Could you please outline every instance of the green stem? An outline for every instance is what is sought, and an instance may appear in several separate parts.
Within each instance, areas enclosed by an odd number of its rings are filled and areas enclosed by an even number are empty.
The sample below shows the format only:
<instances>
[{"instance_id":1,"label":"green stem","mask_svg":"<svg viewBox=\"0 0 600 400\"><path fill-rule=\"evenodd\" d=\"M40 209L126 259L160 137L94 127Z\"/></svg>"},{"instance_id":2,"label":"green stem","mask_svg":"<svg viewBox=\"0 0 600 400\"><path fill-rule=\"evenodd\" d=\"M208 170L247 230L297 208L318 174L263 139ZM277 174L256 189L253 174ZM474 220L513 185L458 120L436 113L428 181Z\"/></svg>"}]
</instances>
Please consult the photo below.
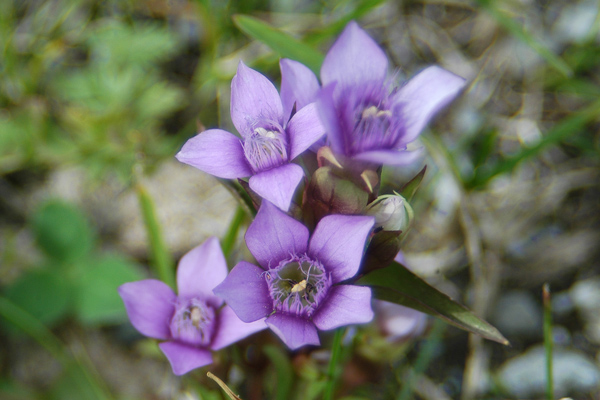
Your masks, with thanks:
<instances>
[{"instance_id":1,"label":"green stem","mask_svg":"<svg viewBox=\"0 0 600 400\"><path fill-rule=\"evenodd\" d=\"M544 340L546 363L546 396L547 400L553 400L554 396L553 383L553 346L552 323L552 312L550 290L549 285L547 282L543 287L544 324Z\"/></svg>"},{"instance_id":2,"label":"green stem","mask_svg":"<svg viewBox=\"0 0 600 400\"><path fill-rule=\"evenodd\" d=\"M226 257L229 255L235 244L238 235L239 229L241 225L244 220L246 214L244 210L241 206L238 206L234 215L230 223L228 230L225 235L222 241L222 245L223 251Z\"/></svg>"},{"instance_id":3,"label":"green stem","mask_svg":"<svg viewBox=\"0 0 600 400\"><path fill-rule=\"evenodd\" d=\"M138 183L135 187L147 233L150 244L151 250L152 265L155 270L156 275L164 282L175 289L175 283L174 270L171 259L163 239L161 228L156 216L154 201L142 184Z\"/></svg>"},{"instance_id":4,"label":"green stem","mask_svg":"<svg viewBox=\"0 0 600 400\"><path fill-rule=\"evenodd\" d=\"M332 400L334 392L337 381L338 373L338 362L340 357L342 344L342 339L346 328L340 328L335 331L332 347L331 354L331 358L329 364L327 373L328 379L323 400Z\"/></svg>"}]
</instances>

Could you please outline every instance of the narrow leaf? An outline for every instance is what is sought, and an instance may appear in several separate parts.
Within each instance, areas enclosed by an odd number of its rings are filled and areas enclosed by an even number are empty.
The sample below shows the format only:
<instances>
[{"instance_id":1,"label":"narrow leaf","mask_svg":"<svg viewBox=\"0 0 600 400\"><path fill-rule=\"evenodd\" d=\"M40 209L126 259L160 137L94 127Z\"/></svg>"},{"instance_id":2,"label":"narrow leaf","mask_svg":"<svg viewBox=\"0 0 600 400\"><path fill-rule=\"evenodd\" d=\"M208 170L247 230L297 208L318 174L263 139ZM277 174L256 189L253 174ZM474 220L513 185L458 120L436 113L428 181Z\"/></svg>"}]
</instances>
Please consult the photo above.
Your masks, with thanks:
<instances>
[{"instance_id":1,"label":"narrow leaf","mask_svg":"<svg viewBox=\"0 0 600 400\"><path fill-rule=\"evenodd\" d=\"M480 335L485 338L507 345L509 344L508 340L493 326L476 316L468 309L428 284L403 266L395 262L389 266L373 271L363 276L355 284L372 287L374 298L388 301L418 310L440 318L457 327Z\"/></svg>"},{"instance_id":2,"label":"narrow leaf","mask_svg":"<svg viewBox=\"0 0 600 400\"><path fill-rule=\"evenodd\" d=\"M296 39L290 35L264 22L249 16L241 15L235 15L233 19L238 28L246 34L251 37L262 42L268 46L282 57L292 59L303 63L318 75L324 56L312 47Z\"/></svg>"},{"instance_id":3,"label":"narrow leaf","mask_svg":"<svg viewBox=\"0 0 600 400\"><path fill-rule=\"evenodd\" d=\"M403 197L409 202L411 201L414 195L420 186L426 172L427 166L425 165L421 171L401 188L399 194Z\"/></svg>"}]
</instances>

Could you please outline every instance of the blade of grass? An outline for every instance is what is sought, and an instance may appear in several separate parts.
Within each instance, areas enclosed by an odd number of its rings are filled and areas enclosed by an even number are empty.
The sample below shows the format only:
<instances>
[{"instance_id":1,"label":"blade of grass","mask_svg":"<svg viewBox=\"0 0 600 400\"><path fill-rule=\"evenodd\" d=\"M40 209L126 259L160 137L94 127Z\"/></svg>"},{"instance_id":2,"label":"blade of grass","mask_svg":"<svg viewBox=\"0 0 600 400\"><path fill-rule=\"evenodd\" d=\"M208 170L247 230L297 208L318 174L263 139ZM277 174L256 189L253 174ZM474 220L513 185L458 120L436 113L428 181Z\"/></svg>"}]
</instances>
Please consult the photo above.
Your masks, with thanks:
<instances>
[{"instance_id":1,"label":"blade of grass","mask_svg":"<svg viewBox=\"0 0 600 400\"><path fill-rule=\"evenodd\" d=\"M234 215L230 223L228 230L225 235L222 241L222 245L223 251L225 256L228 257L232 250L237 238L240 227L246 215L246 213L242 207L238 206Z\"/></svg>"},{"instance_id":2,"label":"blade of grass","mask_svg":"<svg viewBox=\"0 0 600 400\"><path fill-rule=\"evenodd\" d=\"M87 364L78 358L73 356L63 343L39 320L6 298L0 296L0 315L17 327L33 339L43 347L64 367L74 362L87 381L90 388L98 400L106 400L111 399L105 384L102 383Z\"/></svg>"},{"instance_id":3,"label":"blade of grass","mask_svg":"<svg viewBox=\"0 0 600 400\"><path fill-rule=\"evenodd\" d=\"M333 395L335 390L336 385L338 376L338 361L340 357L342 344L342 338L344 334L345 328L338 328L335 332L333 342L332 344L331 357L328 367L327 375L328 379L326 385L323 400L329 400L333 399Z\"/></svg>"},{"instance_id":4,"label":"blade of grass","mask_svg":"<svg viewBox=\"0 0 600 400\"><path fill-rule=\"evenodd\" d=\"M474 177L466 186L470 189L483 186L489 182L495 176L512 171L520 162L537 155L547 147L575 134L587 124L600 116L600 101L596 101L575 115L565 118L558 123L551 129L546 134L537 144L531 147L524 148L518 153L499 162L487 170L478 169Z\"/></svg>"},{"instance_id":5,"label":"blade of grass","mask_svg":"<svg viewBox=\"0 0 600 400\"><path fill-rule=\"evenodd\" d=\"M408 371L408 376L403 385L397 400L407 400L411 399L414 383L417 377L425 372L431 361L435 357L436 349L440 343L444 329L444 324L441 320L435 319L433 325L433 327L418 355L413 368Z\"/></svg>"},{"instance_id":6,"label":"blade of grass","mask_svg":"<svg viewBox=\"0 0 600 400\"><path fill-rule=\"evenodd\" d=\"M550 289L549 285L547 282L543 287L544 326L544 342L546 362L546 396L547 400L554 400L553 377L553 346L552 323L552 311Z\"/></svg>"},{"instance_id":7,"label":"blade of grass","mask_svg":"<svg viewBox=\"0 0 600 400\"><path fill-rule=\"evenodd\" d=\"M164 242L160 225L156 216L154 201L142 184L138 183L135 187L149 241L152 259L152 265L157 276L164 282L175 289L175 281L174 270L171 259Z\"/></svg>"},{"instance_id":8,"label":"blade of grass","mask_svg":"<svg viewBox=\"0 0 600 400\"><path fill-rule=\"evenodd\" d=\"M527 31L518 23L516 19L512 18L497 8L497 3L492 0L477 0L477 3L491 15L505 29L518 39L525 43L543 58L554 68L566 77L571 77L573 74L571 67L563 60L556 55L547 47Z\"/></svg>"},{"instance_id":9,"label":"blade of grass","mask_svg":"<svg viewBox=\"0 0 600 400\"><path fill-rule=\"evenodd\" d=\"M264 43L277 53L282 57L289 58L300 62L304 64L318 75L324 57L320 52L305 43L300 41L288 34L264 22L252 17L244 15L235 15L233 18L234 22L239 29L249 36Z\"/></svg>"}]
</instances>

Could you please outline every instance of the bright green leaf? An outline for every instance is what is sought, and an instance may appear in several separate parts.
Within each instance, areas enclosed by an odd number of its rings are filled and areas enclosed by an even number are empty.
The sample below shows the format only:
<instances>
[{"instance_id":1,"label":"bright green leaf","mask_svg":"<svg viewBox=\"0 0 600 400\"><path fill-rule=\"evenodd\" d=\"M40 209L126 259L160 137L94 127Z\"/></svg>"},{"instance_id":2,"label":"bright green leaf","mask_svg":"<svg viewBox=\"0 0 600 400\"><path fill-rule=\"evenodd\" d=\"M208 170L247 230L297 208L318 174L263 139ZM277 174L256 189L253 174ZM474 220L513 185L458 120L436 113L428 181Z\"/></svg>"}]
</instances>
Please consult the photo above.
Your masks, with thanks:
<instances>
[{"instance_id":1,"label":"bright green leaf","mask_svg":"<svg viewBox=\"0 0 600 400\"><path fill-rule=\"evenodd\" d=\"M238 28L251 37L264 43L283 58L289 58L300 62L304 64L317 74L319 73L324 57L321 53L310 46L296 39L290 35L265 23L255 18L243 15L235 15L233 19Z\"/></svg>"},{"instance_id":2,"label":"bright green leaf","mask_svg":"<svg viewBox=\"0 0 600 400\"><path fill-rule=\"evenodd\" d=\"M49 256L54 259L61 261L70 261L80 258L88 253L91 249L93 245L93 233L85 217L80 211L70 204L57 200L51 200L42 205L37 211L33 217L32 225L36 240L41 249Z\"/></svg>"},{"instance_id":3,"label":"bright green leaf","mask_svg":"<svg viewBox=\"0 0 600 400\"><path fill-rule=\"evenodd\" d=\"M117 291L118 287L124 283L140 280L144 278L136 265L118 256L110 256L95 261L88 265L81 277L77 289L77 302L75 306L75 310L80 321L87 324L112 323L126 320L125 306Z\"/></svg>"},{"instance_id":4,"label":"bright green leaf","mask_svg":"<svg viewBox=\"0 0 600 400\"><path fill-rule=\"evenodd\" d=\"M400 264L394 262L390 266L370 272L357 281L356 284L372 287L374 298L388 301L418 310L440 318L451 324L463 329L480 335L488 339L507 345L510 344L496 328L473 314L470 310L456 302L446 295L431 286Z\"/></svg>"},{"instance_id":5,"label":"bright green leaf","mask_svg":"<svg viewBox=\"0 0 600 400\"><path fill-rule=\"evenodd\" d=\"M67 313L71 302L71 288L65 279L59 274L53 271L47 270L34 270L24 275L13 284L7 288L5 294L7 299L42 322L47 325L51 325L56 322Z\"/></svg>"}]
</instances>

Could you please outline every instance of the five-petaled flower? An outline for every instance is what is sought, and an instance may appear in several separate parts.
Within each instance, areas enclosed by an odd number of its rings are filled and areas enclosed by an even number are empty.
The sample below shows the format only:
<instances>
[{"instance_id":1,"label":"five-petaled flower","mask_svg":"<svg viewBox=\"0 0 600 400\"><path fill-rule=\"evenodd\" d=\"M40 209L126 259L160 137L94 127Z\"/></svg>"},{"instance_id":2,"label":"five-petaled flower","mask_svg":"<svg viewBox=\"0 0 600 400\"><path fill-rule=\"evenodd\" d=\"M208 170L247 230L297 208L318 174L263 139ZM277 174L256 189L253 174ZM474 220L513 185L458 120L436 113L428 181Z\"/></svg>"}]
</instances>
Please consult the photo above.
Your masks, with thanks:
<instances>
[{"instance_id":1,"label":"five-petaled flower","mask_svg":"<svg viewBox=\"0 0 600 400\"><path fill-rule=\"evenodd\" d=\"M260 267L244 261L239 262L228 275L224 282L214 289L214 293L223 298L242 321L251 322L267 317L265 322L292 350L308 344L316 345L320 344L317 330L328 330L349 324L369 322L373 316L371 305L371 292L369 288L341 283L356 275L360 265L366 240L375 220L368 216L328 215L321 220L309 240L309 230L300 222L282 212L267 201L263 201L257 216L248 229L245 237L247 246L256 259Z\"/></svg>"},{"instance_id":2,"label":"five-petaled flower","mask_svg":"<svg viewBox=\"0 0 600 400\"><path fill-rule=\"evenodd\" d=\"M290 118L291 109L284 112L281 99L275 87L266 77L246 66L240 61L237 72L232 81L231 88L231 118L242 139L226 131L219 129L211 129L203 132L188 140L176 156L178 160L218 177L229 179L250 177L249 184L251 189L283 210L288 211L295 189L304 176L303 168L291 161L302 153L325 133L315 104L311 103L300 109Z\"/></svg>"},{"instance_id":3,"label":"five-petaled flower","mask_svg":"<svg viewBox=\"0 0 600 400\"><path fill-rule=\"evenodd\" d=\"M166 284L158 280L150 279L123 284L119 289L119 293L123 300L131 323L141 333L155 339L166 340L158 345L171 363L174 374L181 375L193 369L212 363L211 350L218 350L267 327L262 319L249 324L242 322L228 306L221 307L224 302L212 293L213 288L223 281L227 273L227 265L217 239L213 237L183 256L178 266L177 277L178 295Z\"/></svg>"},{"instance_id":4,"label":"five-petaled flower","mask_svg":"<svg viewBox=\"0 0 600 400\"><path fill-rule=\"evenodd\" d=\"M295 61L285 59L280 62L282 73L282 95L285 110L296 104L300 106L316 99L320 114L327 131L327 142L335 153L376 165L406 165L416 160L421 152L406 150L408 144L416 139L430 119L456 96L464 86L465 79L437 66L428 67L400 87L395 89L388 78L388 61L384 52L369 35L360 28L356 22L350 22L328 52L321 68L322 90L315 75L305 66Z\"/></svg>"}]
</instances>

